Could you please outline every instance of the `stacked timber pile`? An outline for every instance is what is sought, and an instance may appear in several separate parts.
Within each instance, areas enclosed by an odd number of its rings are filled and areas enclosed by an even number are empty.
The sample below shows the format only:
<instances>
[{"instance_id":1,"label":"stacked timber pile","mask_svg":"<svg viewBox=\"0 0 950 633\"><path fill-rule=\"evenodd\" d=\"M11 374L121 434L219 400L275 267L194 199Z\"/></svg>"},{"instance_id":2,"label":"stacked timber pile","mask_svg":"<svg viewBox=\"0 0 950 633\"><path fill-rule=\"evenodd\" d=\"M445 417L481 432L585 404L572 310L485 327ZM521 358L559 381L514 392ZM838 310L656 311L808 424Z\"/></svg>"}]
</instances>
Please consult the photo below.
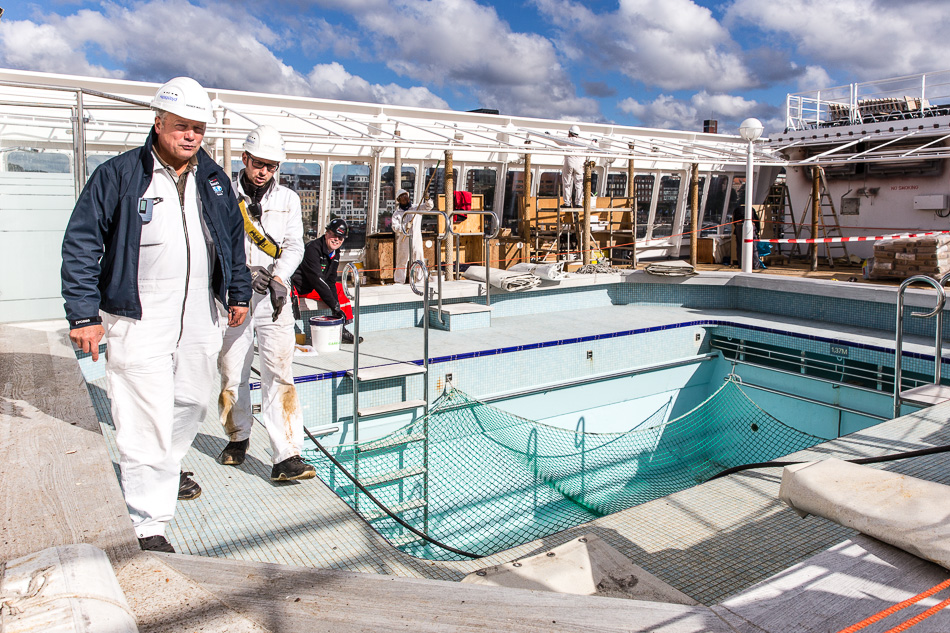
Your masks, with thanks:
<instances>
[{"instance_id":1,"label":"stacked timber pile","mask_svg":"<svg viewBox=\"0 0 950 633\"><path fill-rule=\"evenodd\" d=\"M950 270L950 235L934 236L935 237L913 238L875 242L873 264L870 274L871 279L899 278L903 279L916 275L924 275L939 279Z\"/></svg>"}]
</instances>

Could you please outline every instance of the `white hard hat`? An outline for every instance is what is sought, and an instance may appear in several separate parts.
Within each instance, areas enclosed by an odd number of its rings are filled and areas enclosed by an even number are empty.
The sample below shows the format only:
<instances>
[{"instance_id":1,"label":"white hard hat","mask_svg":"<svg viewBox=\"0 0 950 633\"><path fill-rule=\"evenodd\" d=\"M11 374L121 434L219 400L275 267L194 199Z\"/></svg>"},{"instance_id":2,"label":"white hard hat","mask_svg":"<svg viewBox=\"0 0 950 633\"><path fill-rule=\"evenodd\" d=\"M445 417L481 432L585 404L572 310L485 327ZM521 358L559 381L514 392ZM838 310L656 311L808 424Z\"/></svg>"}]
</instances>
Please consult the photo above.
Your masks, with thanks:
<instances>
[{"instance_id":1,"label":"white hard hat","mask_svg":"<svg viewBox=\"0 0 950 633\"><path fill-rule=\"evenodd\" d=\"M283 139L277 129L269 125L261 125L249 133L244 143L243 147L244 151L259 159L280 162L284 161L286 157Z\"/></svg>"},{"instance_id":2,"label":"white hard hat","mask_svg":"<svg viewBox=\"0 0 950 633\"><path fill-rule=\"evenodd\" d=\"M569 129L569 134L572 135L576 136L580 135L580 128L576 125L572 125Z\"/></svg>"},{"instance_id":3,"label":"white hard hat","mask_svg":"<svg viewBox=\"0 0 950 633\"><path fill-rule=\"evenodd\" d=\"M177 77L172 79L159 88L151 103L151 108L168 112L189 120L207 123L215 123L215 119L212 104L206 92L195 79L187 77Z\"/></svg>"},{"instance_id":4,"label":"white hard hat","mask_svg":"<svg viewBox=\"0 0 950 633\"><path fill-rule=\"evenodd\" d=\"M395 198L398 200L399 197L404 194L409 195L408 191L404 189L399 189L396 193Z\"/></svg>"}]
</instances>

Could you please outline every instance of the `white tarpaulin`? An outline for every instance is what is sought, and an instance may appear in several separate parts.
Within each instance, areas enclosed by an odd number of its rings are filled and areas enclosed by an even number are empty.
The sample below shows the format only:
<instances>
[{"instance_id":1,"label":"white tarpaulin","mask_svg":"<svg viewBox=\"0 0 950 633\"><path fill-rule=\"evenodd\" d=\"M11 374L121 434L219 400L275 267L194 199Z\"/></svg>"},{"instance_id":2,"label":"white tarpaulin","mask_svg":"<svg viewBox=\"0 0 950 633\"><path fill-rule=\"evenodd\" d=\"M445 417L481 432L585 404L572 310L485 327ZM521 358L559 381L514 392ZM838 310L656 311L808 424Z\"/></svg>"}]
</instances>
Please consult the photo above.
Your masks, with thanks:
<instances>
[{"instance_id":1,"label":"white tarpaulin","mask_svg":"<svg viewBox=\"0 0 950 633\"><path fill-rule=\"evenodd\" d=\"M950 486L833 459L784 467L779 498L803 517L809 514L823 517L892 545L950 570Z\"/></svg>"},{"instance_id":2,"label":"white tarpaulin","mask_svg":"<svg viewBox=\"0 0 950 633\"><path fill-rule=\"evenodd\" d=\"M647 273L655 275L666 276L690 276L696 274L694 267L688 263L683 261L669 261L665 262L650 263L645 269Z\"/></svg>"},{"instance_id":3,"label":"white tarpaulin","mask_svg":"<svg viewBox=\"0 0 950 633\"><path fill-rule=\"evenodd\" d=\"M543 280L548 280L555 281L563 278L567 275L563 272L564 262L544 263L527 263L523 262L515 264L507 269L509 272L526 273L530 273L539 277Z\"/></svg>"},{"instance_id":4,"label":"white tarpaulin","mask_svg":"<svg viewBox=\"0 0 950 633\"><path fill-rule=\"evenodd\" d=\"M489 268L490 274L490 284L494 287L510 292L515 292L529 289L538 286L542 280L539 277L530 273L526 273L512 272L500 269L493 268ZM470 266L462 275L467 279L482 282L486 282L486 268L482 266Z\"/></svg>"}]
</instances>

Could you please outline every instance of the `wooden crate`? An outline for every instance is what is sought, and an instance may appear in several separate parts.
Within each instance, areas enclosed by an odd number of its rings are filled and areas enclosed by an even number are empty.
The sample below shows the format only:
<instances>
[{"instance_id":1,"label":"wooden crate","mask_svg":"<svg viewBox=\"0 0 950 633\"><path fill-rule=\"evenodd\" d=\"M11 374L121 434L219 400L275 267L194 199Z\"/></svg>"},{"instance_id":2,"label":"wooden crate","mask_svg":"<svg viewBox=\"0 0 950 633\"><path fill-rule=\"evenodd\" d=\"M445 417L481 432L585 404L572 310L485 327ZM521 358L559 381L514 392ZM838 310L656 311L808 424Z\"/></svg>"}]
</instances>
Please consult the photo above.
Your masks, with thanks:
<instances>
[{"instance_id":1,"label":"wooden crate","mask_svg":"<svg viewBox=\"0 0 950 633\"><path fill-rule=\"evenodd\" d=\"M697 263L710 264L717 263L722 263L723 258L722 247L722 239L715 237L710 238L698 238L697 243Z\"/></svg>"},{"instance_id":2,"label":"wooden crate","mask_svg":"<svg viewBox=\"0 0 950 633\"><path fill-rule=\"evenodd\" d=\"M453 230L457 233L474 233L483 231L484 221L484 216L480 214L469 214L466 219L459 222L453 222ZM481 194L472 194L472 210L480 211L484 209L484 196ZM438 203L438 209L445 210L445 195L440 193ZM439 229L440 232L444 231L444 221L442 217L438 215ZM457 214L465 214L463 210Z\"/></svg>"},{"instance_id":3,"label":"wooden crate","mask_svg":"<svg viewBox=\"0 0 950 633\"><path fill-rule=\"evenodd\" d=\"M395 233L378 233L367 236L364 254L364 268L366 277L372 282L381 283L392 283L394 279ZM423 233L424 249L427 265L431 267L435 266L435 235ZM425 246L426 241L432 241L434 246Z\"/></svg>"}]
</instances>

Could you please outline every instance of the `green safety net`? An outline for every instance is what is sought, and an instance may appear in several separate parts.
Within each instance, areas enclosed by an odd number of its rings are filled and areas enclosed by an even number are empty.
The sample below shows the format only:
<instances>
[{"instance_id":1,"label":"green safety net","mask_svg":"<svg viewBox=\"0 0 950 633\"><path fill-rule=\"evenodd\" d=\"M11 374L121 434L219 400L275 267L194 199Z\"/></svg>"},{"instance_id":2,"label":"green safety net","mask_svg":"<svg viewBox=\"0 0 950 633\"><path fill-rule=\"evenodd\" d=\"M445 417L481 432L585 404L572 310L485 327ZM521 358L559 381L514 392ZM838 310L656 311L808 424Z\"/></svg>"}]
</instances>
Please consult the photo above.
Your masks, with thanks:
<instances>
[{"instance_id":1,"label":"green safety net","mask_svg":"<svg viewBox=\"0 0 950 633\"><path fill-rule=\"evenodd\" d=\"M428 415L382 438L355 444L326 447L338 462L391 511L433 539L457 549L481 555L494 553L693 486L728 468L749 463L766 461L815 445L824 439L795 430L758 407L744 392L736 379L730 378L698 407L673 420L666 420L673 399L643 419L631 420L627 432L603 434L576 432L525 419L479 401L454 388L446 392L434 404ZM463 558L421 539L389 517L362 493L317 448L308 448L304 454L323 480L397 548L419 557L440 560Z\"/></svg>"}]
</instances>

